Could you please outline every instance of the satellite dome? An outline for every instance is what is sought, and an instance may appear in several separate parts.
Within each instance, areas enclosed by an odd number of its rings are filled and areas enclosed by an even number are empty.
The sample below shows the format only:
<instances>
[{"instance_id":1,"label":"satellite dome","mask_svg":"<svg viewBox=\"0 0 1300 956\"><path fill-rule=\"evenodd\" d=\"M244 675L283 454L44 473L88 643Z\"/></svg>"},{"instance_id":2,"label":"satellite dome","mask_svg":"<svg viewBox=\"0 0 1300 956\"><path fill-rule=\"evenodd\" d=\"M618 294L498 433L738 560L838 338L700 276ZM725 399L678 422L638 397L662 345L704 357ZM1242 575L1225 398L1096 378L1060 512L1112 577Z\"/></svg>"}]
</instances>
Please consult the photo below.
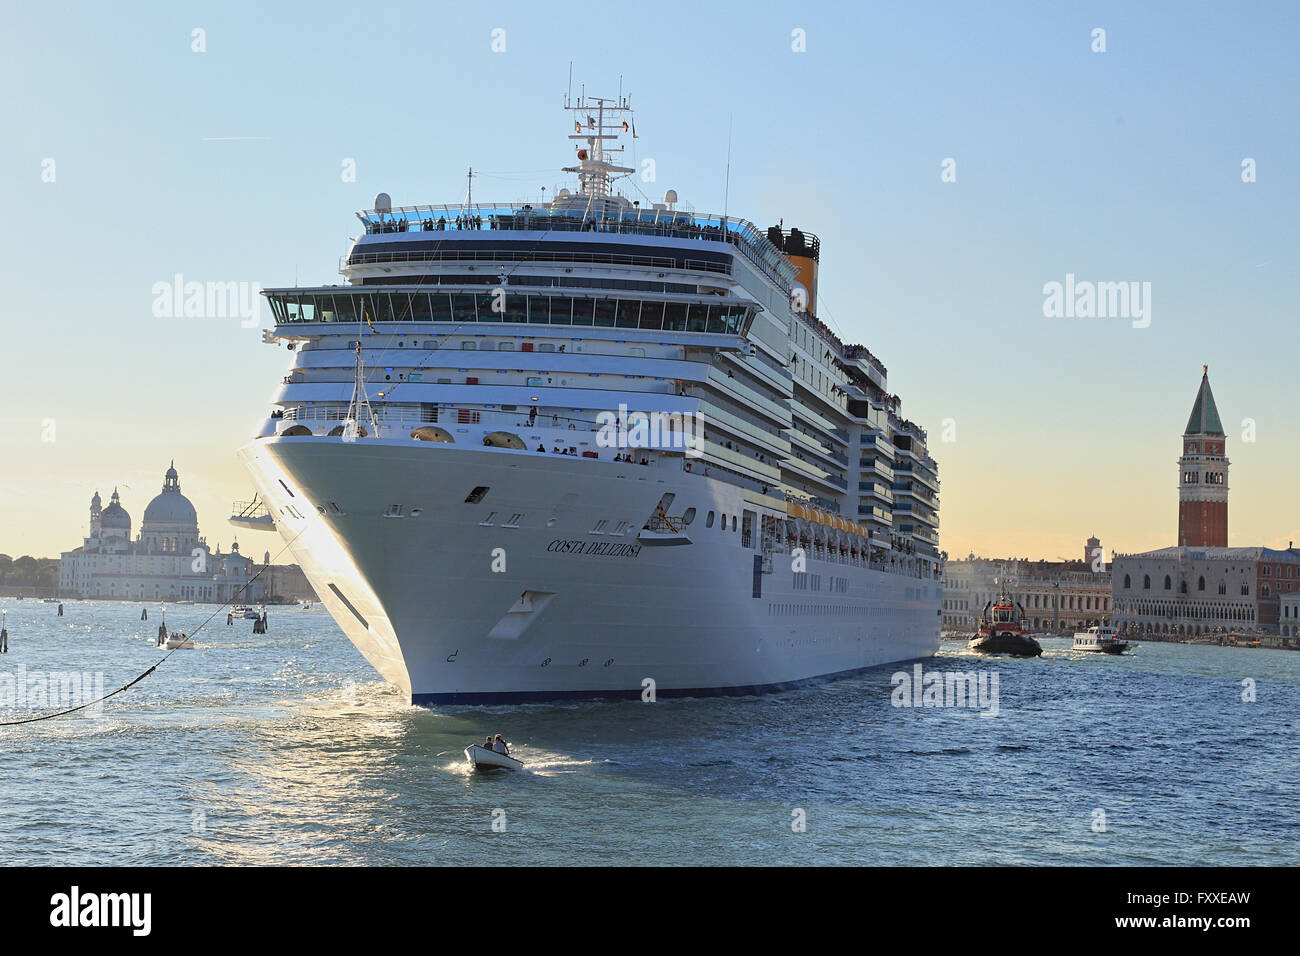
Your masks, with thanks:
<instances>
[{"instance_id":1,"label":"satellite dome","mask_svg":"<svg viewBox=\"0 0 1300 956\"><path fill-rule=\"evenodd\" d=\"M380 192L374 199L374 211L381 213L389 213L392 209L392 204L391 197L386 192Z\"/></svg>"}]
</instances>

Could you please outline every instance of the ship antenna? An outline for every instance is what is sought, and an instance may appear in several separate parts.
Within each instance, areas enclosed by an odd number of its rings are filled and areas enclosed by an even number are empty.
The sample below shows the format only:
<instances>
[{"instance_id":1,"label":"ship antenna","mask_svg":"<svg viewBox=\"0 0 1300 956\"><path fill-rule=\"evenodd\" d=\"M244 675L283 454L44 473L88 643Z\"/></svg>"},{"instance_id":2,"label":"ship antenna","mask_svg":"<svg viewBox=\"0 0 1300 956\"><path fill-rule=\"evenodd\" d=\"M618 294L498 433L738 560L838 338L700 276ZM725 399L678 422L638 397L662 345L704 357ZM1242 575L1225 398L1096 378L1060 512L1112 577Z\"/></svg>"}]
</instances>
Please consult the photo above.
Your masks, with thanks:
<instances>
[{"instance_id":1,"label":"ship antenna","mask_svg":"<svg viewBox=\"0 0 1300 956\"><path fill-rule=\"evenodd\" d=\"M343 428L343 440L354 441L360 432L359 423L363 414L370 427L370 435L378 438L378 427L377 418L369 402L364 375L364 363L361 343L359 339L355 344L355 362L354 387Z\"/></svg>"},{"instance_id":2,"label":"ship antenna","mask_svg":"<svg viewBox=\"0 0 1300 956\"><path fill-rule=\"evenodd\" d=\"M729 113L728 141L726 171L724 182L724 211L722 223L724 242L727 238L727 232L729 189L729 182L732 140L732 124L733 116Z\"/></svg>"}]
</instances>

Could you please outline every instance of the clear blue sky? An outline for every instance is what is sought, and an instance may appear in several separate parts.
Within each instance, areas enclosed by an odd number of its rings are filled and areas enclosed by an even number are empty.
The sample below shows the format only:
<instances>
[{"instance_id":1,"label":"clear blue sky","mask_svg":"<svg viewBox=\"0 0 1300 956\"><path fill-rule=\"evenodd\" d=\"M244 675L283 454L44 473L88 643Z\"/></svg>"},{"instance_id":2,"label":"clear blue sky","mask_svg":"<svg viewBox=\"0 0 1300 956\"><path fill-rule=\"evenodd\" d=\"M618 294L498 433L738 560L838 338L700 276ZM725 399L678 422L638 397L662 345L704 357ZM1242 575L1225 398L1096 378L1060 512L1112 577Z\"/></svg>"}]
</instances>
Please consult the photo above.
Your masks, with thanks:
<instances>
[{"instance_id":1,"label":"clear blue sky","mask_svg":"<svg viewBox=\"0 0 1300 956\"><path fill-rule=\"evenodd\" d=\"M621 78L637 110L637 158L656 160L655 198L670 186L699 210L721 211L729 117L734 126L729 211L765 226L781 218L823 237L821 317L883 358L908 415L929 428L944 483L942 543L952 553L1078 554L1088 533L1123 551L1174 543L1177 441L1205 361L1230 436L1232 544L1300 541L1294 486L1300 463L1296 371L1300 198L1298 123L1300 8L1295 3L905 4L330 4L4 4L0 67L6 98L0 159L3 362L1 368L0 551L47 554L76 545L91 490L127 482L126 505L137 519L173 456L210 541L229 541L226 506L250 490L233 458L289 358L234 320L154 318L152 284L172 278L276 284L332 282L358 211L383 189L399 203L460 201L467 165L483 171L475 198L513 200L549 191L572 156L561 101L572 59L576 86L612 96ZM1044 318L1042 286L1070 272L1084 279L1152 283L1152 322ZM957 442L937 441L943 418L956 420ZM1242 158L1256 159L1258 182L1241 182ZM957 183L940 182L940 163L956 159ZM1257 442L1239 439L1245 417L1257 420ZM1093 28L1106 29L1106 53L1091 52ZM194 27L206 31L206 53L190 52ZM492 29L505 29L506 53L491 52ZM807 53L791 51L793 29L806 30ZM56 420L57 441L40 441L44 419ZM271 537L250 537L245 550L274 549ZM43 159L55 159L56 181L41 182ZM347 158L356 160L357 182L340 179Z\"/></svg>"}]
</instances>

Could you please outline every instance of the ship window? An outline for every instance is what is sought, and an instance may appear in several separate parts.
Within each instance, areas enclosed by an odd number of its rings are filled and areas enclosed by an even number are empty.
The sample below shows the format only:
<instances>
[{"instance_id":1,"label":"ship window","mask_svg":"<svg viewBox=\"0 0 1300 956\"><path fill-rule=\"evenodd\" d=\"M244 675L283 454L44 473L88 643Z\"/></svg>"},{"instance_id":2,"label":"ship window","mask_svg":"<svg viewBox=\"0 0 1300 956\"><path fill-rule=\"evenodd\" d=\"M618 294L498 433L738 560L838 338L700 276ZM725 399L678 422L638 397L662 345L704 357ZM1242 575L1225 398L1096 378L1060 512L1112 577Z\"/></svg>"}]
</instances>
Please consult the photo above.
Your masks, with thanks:
<instances>
[{"instance_id":1,"label":"ship window","mask_svg":"<svg viewBox=\"0 0 1300 956\"><path fill-rule=\"evenodd\" d=\"M450 295L452 312L451 321L462 322L476 322L476 312L475 295L466 293Z\"/></svg>"},{"instance_id":2,"label":"ship window","mask_svg":"<svg viewBox=\"0 0 1300 956\"><path fill-rule=\"evenodd\" d=\"M602 327L613 327L615 323L615 316L618 304L616 300L594 300L594 320L596 325Z\"/></svg>"},{"instance_id":3,"label":"ship window","mask_svg":"<svg viewBox=\"0 0 1300 956\"><path fill-rule=\"evenodd\" d=\"M430 320L436 322L450 322L452 318L451 301L449 294L439 293L428 293ZM437 348L437 341L425 341L426 348Z\"/></svg>"},{"instance_id":4,"label":"ship window","mask_svg":"<svg viewBox=\"0 0 1300 956\"><path fill-rule=\"evenodd\" d=\"M687 306L683 303L670 303L665 303L663 329L673 331L685 331Z\"/></svg>"},{"instance_id":5,"label":"ship window","mask_svg":"<svg viewBox=\"0 0 1300 956\"><path fill-rule=\"evenodd\" d=\"M429 294L406 293L404 308L411 321L426 322L431 321L431 303ZM418 347L418 342L413 340L412 347ZM403 346L399 340L399 347Z\"/></svg>"},{"instance_id":6,"label":"ship window","mask_svg":"<svg viewBox=\"0 0 1300 956\"><path fill-rule=\"evenodd\" d=\"M690 525L694 521L696 514L696 509L692 507L686 509L683 515L683 525Z\"/></svg>"},{"instance_id":7,"label":"ship window","mask_svg":"<svg viewBox=\"0 0 1300 956\"><path fill-rule=\"evenodd\" d=\"M547 296L550 306L550 324L569 325L573 322L572 318L573 302L571 298L559 296Z\"/></svg>"},{"instance_id":8,"label":"ship window","mask_svg":"<svg viewBox=\"0 0 1300 956\"><path fill-rule=\"evenodd\" d=\"M714 511L710 510L706 516L706 528L713 528L715 521L715 515Z\"/></svg>"},{"instance_id":9,"label":"ship window","mask_svg":"<svg viewBox=\"0 0 1300 956\"><path fill-rule=\"evenodd\" d=\"M640 300L620 300L618 307L616 325L620 328L637 328L640 305Z\"/></svg>"},{"instance_id":10,"label":"ship window","mask_svg":"<svg viewBox=\"0 0 1300 956\"><path fill-rule=\"evenodd\" d=\"M639 323L640 329L659 330L663 329L663 318L664 302L647 301L642 304Z\"/></svg>"},{"instance_id":11,"label":"ship window","mask_svg":"<svg viewBox=\"0 0 1300 956\"><path fill-rule=\"evenodd\" d=\"M593 326L594 316L595 301L590 299L575 299L573 302L573 315L572 324L576 326Z\"/></svg>"},{"instance_id":12,"label":"ship window","mask_svg":"<svg viewBox=\"0 0 1300 956\"><path fill-rule=\"evenodd\" d=\"M476 486L469 494L464 502L473 504L481 502L490 489L489 486Z\"/></svg>"}]
</instances>

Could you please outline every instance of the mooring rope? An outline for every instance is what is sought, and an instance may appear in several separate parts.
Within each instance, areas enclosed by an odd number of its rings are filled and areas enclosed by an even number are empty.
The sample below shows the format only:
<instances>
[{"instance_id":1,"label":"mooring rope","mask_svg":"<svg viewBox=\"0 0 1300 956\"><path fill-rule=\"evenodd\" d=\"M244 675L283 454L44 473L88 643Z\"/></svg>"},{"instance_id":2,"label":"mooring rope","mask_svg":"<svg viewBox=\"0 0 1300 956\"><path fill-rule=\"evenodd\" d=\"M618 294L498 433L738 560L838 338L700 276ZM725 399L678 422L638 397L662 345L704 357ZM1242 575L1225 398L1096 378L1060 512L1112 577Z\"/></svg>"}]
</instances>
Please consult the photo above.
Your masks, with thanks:
<instances>
[{"instance_id":1,"label":"mooring rope","mask_svg":"<svg viewBox=\"0 0 1300 956\"><path fill-rule=\"evenodd\" d=\"M77 712L103 702L125 691L151 674L175 652L186 648L183 643L170 651L146 670L121 687L97 699L60 711L16 720L0 721L0 727L20 725L47 720ZM212 612L195 630L195 635L223 610L233 605L240 596L264 573L272 566L273 558L240 588L238 594ZM304 526L274 557L279 558L305 530ZM186 642L192 641L192 635L186 634Z\"/></svg>"}]
</instances>

